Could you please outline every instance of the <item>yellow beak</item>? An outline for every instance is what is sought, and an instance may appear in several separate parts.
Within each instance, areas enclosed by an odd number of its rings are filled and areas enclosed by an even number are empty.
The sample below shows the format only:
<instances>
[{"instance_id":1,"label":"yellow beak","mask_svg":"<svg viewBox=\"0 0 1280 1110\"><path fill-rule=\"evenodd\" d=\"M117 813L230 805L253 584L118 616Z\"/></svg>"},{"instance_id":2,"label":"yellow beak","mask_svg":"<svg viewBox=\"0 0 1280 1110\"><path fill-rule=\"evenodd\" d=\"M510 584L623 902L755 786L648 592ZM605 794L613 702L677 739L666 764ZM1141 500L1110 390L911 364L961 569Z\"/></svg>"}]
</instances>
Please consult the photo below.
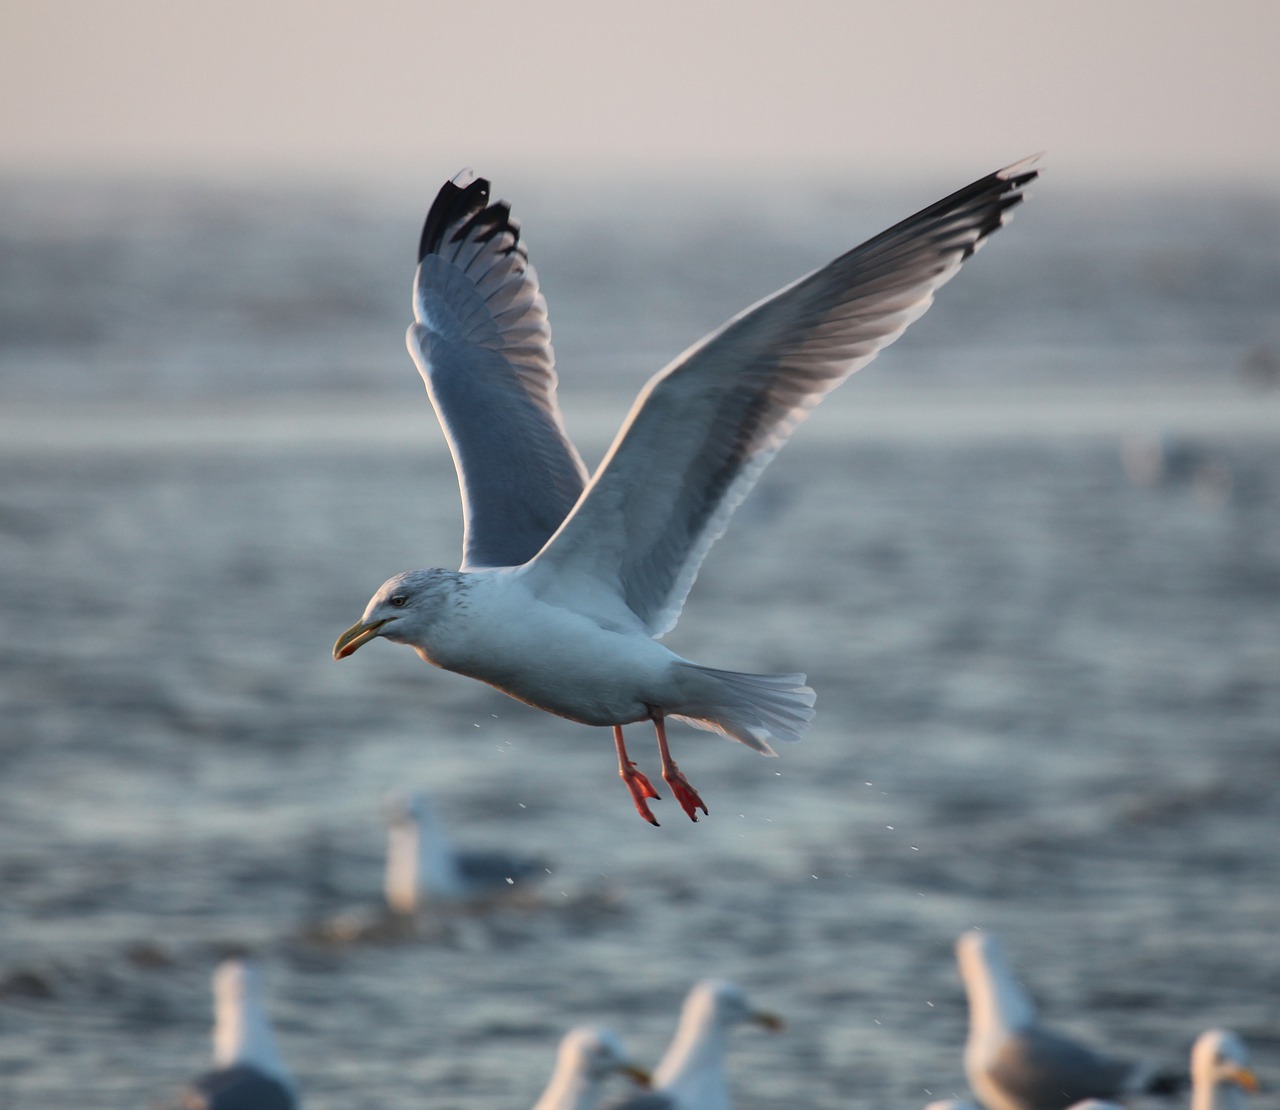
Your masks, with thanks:
<instances>
[{"instance_id":1,"label":"yellow beak","mask_svg":"<svg viewBox=\"0 0 1280 1110\"><path fill-rule=\"evenodd\" d=\"M350 627L339 636L333 648L333 659L338 660L343 659L355 652L364 644L376 636L381 627L388 622L388 618L367 623L359 622Z\"/></svg>"},{"instance_id":2,"label":"yellow beak","mask_svg":"<svg viewBox=\"0 0 1280 1110\"><path fill-rule=\"evenodd\" d=\"M1235 1083L1248 1092L1255 1093L1259 1090L1260 1085L1256 1075L1253 1070L1247 1067L1236 1067L1231 1069L1226 1078L1230 1081Z\"/></svg>"},{"instance_id":3,"label":"yellow beak","mask_svg":"<svg viewBox=\"0 0 1280 1110\"><path fill-rule=\"evenodd\" d=\"M779 1015L766 1011L754 1011L751 1016L752 1022L771 1032L777 1032L785 1028L785 1020Z\"/></svg>"},{"instance_id":4,"label":"yellow beak","mask_svg":"<svg viewBox=\"0 0 1280 1110\"><path fill-rule=\"evenodd\" d=\"M620 1066L620 1072L635 1083L646 1088L650 1087L652 1082L650 1074L644 1069L629 1063Z\"/></svg>"}]
</instances>

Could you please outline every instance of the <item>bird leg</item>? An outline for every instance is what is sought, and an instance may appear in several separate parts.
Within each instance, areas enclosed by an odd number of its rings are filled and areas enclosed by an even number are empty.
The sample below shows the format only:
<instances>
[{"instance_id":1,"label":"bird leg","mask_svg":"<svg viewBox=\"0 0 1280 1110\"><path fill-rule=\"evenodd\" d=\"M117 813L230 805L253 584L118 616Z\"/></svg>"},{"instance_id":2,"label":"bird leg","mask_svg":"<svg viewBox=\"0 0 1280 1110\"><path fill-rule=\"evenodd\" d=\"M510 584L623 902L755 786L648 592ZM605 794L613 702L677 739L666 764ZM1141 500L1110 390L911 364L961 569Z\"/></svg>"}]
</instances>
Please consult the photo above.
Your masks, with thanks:
<instances>
[{"instance_id":1,"label":"bird leg","mask_svg":"<svg viewBox=\"0 0 1280 1110\"><path fill-rule=\"evenodd\" d=\"M666 737L664 716L660 710L650 706L651 717L655 727L661 760L662 776L671 788L678 802L692 821L698 821L696 809L701 809L704 815L708 814L708 809L698 793L680 770L671 755Z\"/></svg>"},{"instance_id":2,"label":"bird leg","mask_svg":"<svg viewBox=\"0 0 1280 1110\"><path fill-rule=\"evenodd\" d=\"M630 793L637 810L642 817L654 826L660 824L653 815L647 803L647 799L660 799L660 796L647 778L630 759L626 750L621 725L614 725L613 731L619 762L619 773Z\"/></svg>"}]
</instances>

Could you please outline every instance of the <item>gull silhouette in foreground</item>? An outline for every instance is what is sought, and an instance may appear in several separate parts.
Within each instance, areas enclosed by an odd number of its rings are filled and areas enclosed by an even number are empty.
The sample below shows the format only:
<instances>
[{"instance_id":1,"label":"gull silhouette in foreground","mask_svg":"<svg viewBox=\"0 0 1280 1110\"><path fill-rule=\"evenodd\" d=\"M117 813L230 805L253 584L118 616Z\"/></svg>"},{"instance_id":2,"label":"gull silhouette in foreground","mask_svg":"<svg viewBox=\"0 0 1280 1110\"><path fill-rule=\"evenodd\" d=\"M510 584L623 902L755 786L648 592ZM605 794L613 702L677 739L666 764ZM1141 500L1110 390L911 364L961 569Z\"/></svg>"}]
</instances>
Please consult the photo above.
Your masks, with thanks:
<instances>
[{"instance_id":1,"label":"gull silhouette in foreground","mask_svg":"<svg viewBox=\"0 0 1280 1110\"><path fill-rule=\"evenodd\" d=\"M731 1110L732 1102L725 1066L729 1034L737 1025L754 1024L771 1031L783 1028L783 1020L775 1014L755 1008L741 989L733 983L708 980L696 983L685 998L674 1039L653 1074L652 1091L640 1093L610 1105L612 1110Z\"/></svg>"},{"instance_id":2,"label":"gull silhouette in foreground","mask_svg":"<svg viewBox=\"0 0 1280 1110\"><path fill-rule=\"evenodd\" d=\"M388 848L384 874L384 890L388 908L395 913L414 914L427 905L472 905L505 899L548 873L545 863L534 858L491 852L461 851L455 847L440 817L422 792L395 792L387 796Z\"/></svg>"},{"instance_id":3,"label":"gull silhouette in foreground","mask_svg":"<svg viewBox=\"0 0 1280 1110\"><path fill-rule=\"evenodd\" d=\"M173 1110L296 1110L299 1104L295 1084L277 1049L262 997L262 980L255 966L243 960L227 960L218 966L212 980L214 999L214 1068L192 1080L172 1105Z\"/></svg>"},{"instance_id":4,"label":"gull silhouette in foreground","mask_svg":"<svg viewBox=\"0 0 1280 1110\"><path fill-rule=\"evenodd\" d=\"M1183 1076L1158 1071L1147 1065L1099 1053L1040 1024L1032 1000L1007 961L1001 941L991 934L974 930L960 935L956 947L958 964L968 998L969 1032L964 1055L964 1066L969 1086L986 1110L1060 1110L1088 1099L1117 1100L1133 1094L1171 1095L1186 1084Z\"/></svg>"},{"instance_id":5,"label":"gull silhouette in foreground","mask_svg":"<svg viewBox=\"0 0 1280 1110\"><path fill-rule=\"evenodd\" d=\"M765 467L813 407L928 309L934 294L1008 217L1037 173L1031 159L992 173L921 211L739 314L679 356L645 385L597 472L590 477L561 420L546 305L507 203L489 203L489 183L465 171L443 186L427 215L420 245L408 342L450 446L462 491L465 535L461 570L419 569L391 577L372 597L361 619L337 639L333 657L342 659L376 637L408 645L437 667L479 679L530 705L583 724L612 727L621 776L641 816L657 825L647 801L660 795L625 750L622 725L647 719L656 729L662 776L691 820L708 808L670 755L665 721L674 717L772 756L772 743L796 741L812 718L815 696L802 674L748 674L708 668L677 656L655 640L674 626L703 559Z\"/></svg>"},{"instance_id":6,"label":"gull silhouette in foreground","mask_svg":"<svg viewBox=\"0 0 1280 1110\"><path fill-rule=\"evenodd\" d=\"M650 1082L649 1074L630 1060L616 1035L610 1029L585 1026L572 1030L562 1039L552 1077L533 1110L597 1110L606 1080L619 1073L646 1088Z\"/></svg>"}]
</instances>

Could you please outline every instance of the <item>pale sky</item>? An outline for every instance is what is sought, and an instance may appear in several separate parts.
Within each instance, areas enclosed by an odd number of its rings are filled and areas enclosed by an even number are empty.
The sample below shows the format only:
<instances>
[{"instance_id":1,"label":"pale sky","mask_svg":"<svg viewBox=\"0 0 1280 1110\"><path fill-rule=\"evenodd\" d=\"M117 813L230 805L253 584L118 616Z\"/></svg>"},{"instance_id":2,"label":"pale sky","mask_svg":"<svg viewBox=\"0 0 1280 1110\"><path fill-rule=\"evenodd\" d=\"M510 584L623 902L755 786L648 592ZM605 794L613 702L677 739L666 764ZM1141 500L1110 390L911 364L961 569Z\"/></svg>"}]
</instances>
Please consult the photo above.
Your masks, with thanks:
<instances>
[{"instance_id":1,"label":"pale sky","mask_svg":"<svg viewBox=\"0 0 1280 1110\"><path fill-rule=\"evenodd\" d=\"M591 166L623 172L723 167L815 169L869 179L937 168L977 173L1043 149L1053 173L1086 180L1104 175L1238 182L1280 190L1280 4L1273 0L975 0L791 0L785 3L651 0L636 4L558 0L488 3L463 0L4 0L0 10L0 168L191 172L292 172L436 175L470 163L489 173Z\"/></svg>"}]
</instances>

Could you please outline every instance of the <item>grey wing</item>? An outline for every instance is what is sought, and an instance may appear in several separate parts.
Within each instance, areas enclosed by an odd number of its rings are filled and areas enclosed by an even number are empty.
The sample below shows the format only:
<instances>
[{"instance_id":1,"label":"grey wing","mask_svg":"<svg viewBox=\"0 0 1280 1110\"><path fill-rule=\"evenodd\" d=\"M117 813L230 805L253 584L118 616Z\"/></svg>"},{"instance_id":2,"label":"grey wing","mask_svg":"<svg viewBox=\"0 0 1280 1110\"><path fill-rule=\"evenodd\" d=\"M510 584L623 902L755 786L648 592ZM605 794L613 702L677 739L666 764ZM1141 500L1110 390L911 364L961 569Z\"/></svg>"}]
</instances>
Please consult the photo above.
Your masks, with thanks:
<instances>
[{"instance_id":1,"label":"grey wing","mask_svg":"<svg viewBox=\"0 0 1280 1110\"><path fill-rule=\"evenodd\" d=\"M1100 1055L1080 1043L1046 1030L1032 1029L1012 1036L1000 1049L988 1068L989 1077L1028 1110L1059 1110L1087 1098L1114 1099L1128 1092L1137 1068L1134 1063Z\"/></svg>"},{"instance_id":2,"label":"grey wing","mask_svg":"<svg viewBox=\"0 0 1280 1110\"><path fill-rule=\"evenodd\" d=\"M209 1072L197 1077L182 1093L173 1110L296 1110L297 1102L290 1090L277 1080L247 1065L235 1065Z\"/></svg>"},{"instance_id":3,"label":"grey wing","mask_svg":"<svg viewBox=\"0 0 1280 1110\"><path fill-rule=\"evenodd\" d=\"M530 569L540 590L555 592L558 581L576 589L586 577L620 596L654 636L673 627L705 555L759 475L806 415L827 393L868 362L930 307L934 293L1007 217L1037 173L1028 160L988 175L907 219L738 315L678 358L648 383L580 503Z\"/></svg>"},{"instance_id":4,"label":"grey wing","mask_svg":"<svg viewBox=\"0 0 1280 1110\"><path fill-rule=\"evenodd\" d=\"M670 1095L662 1091L653 1090L635 1093L605 1104L606 1110L675 1110L676 1105L675 1099Z\"/></svg>"},{"instance_id":5,"label":"grey wing","mask_svg":"<svg viewBox=\"0 0 1280 1110\"><path fill-rule=\"evenodd\" d=\"M561 523L581 493L587 474L580 456L568 438L556 400L556 378L546 305L518 229L505 203L488 204L489 182L463 173L442 187L427 217L421 241L413 296L415 320L406 338L453 454L463 500L464 522L463 568L519 565L532 557Z\"/></svg>"}]
</instances>

